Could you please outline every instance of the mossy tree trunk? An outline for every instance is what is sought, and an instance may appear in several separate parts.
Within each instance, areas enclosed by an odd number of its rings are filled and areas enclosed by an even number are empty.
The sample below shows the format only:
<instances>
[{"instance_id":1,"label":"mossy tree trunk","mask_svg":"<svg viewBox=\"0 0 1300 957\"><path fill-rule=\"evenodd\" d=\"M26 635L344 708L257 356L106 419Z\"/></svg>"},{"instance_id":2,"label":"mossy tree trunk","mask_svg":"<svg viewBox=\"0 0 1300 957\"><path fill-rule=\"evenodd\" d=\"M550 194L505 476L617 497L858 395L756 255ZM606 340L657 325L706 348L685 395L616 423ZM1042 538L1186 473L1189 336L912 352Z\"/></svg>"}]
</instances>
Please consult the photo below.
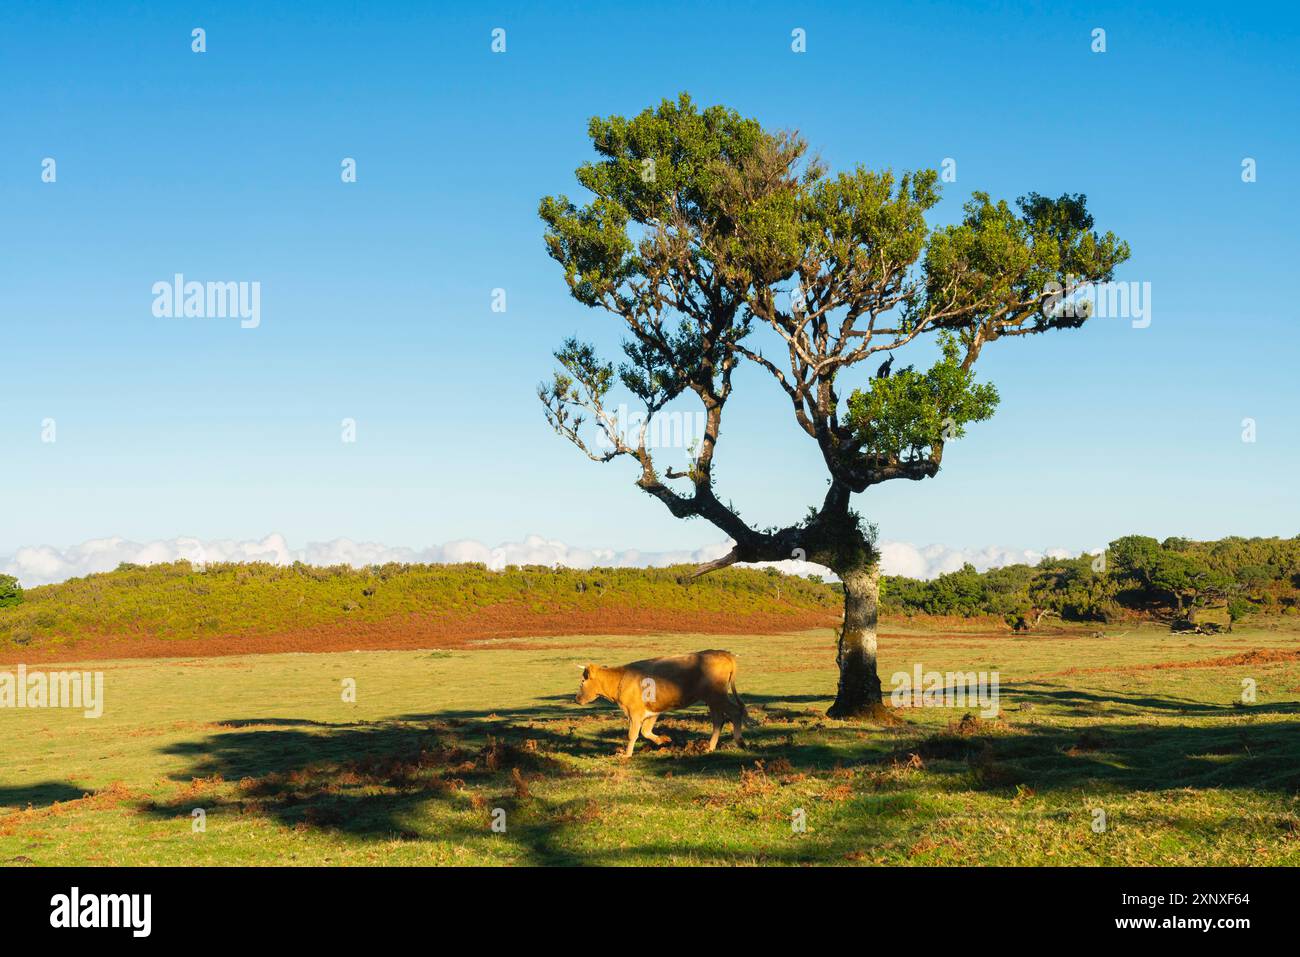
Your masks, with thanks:
<instances>
[{"instance_id":1,"label":"mossy tree trunk","mask_svg":"<svg viewBox=\"0 0 1300 957\"><path fill-rule=\"evenodd\" d=\"M879 597L879 562L875 560L838 571L844 587L844 620L840 631L836 658L839 669L839 680L836 698L828 713L831 718L846 719L870 716L883 706L882 686L877 671L877 628Z\"/></svg>"}]
</instances>

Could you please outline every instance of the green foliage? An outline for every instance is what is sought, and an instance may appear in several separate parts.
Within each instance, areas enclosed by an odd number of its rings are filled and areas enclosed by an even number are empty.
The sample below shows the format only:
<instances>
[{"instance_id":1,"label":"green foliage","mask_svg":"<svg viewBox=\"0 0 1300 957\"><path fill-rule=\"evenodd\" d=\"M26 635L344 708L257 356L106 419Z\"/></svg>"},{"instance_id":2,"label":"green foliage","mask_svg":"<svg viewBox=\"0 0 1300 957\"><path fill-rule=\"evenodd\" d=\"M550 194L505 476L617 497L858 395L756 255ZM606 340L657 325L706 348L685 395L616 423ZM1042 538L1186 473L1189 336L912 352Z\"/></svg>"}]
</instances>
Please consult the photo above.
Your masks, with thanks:
<instances>
[{"instance_id":1,"label":"green foliage","mask_svg":"<svg viewBox=\"0 0 1300 957\"><path fill-rule=\"evenodd\" d=\"M1237 582L1229 571L1215 561L1208 550L1184 539L1170 539L1162 544L1152 538L1141 536L1128 536L1111 543L1110 552L1115 574L1122 588L1135 592L1145 601L1160 601L1170 606L1180 617L1187 609L1225 600L1229 594L1245 586L1245 580ZM1259 566L1246 566L1249 570L1250 581L1258 584Z\"/></svg>"},{"instance_id":2,"label":"green foliage","mask_svg":"<svg viewBox=\"0 0 1300 957\"><path fill-rule=\"evenodd\" d=\"M1252 603L1246 599L1239 597L1234 597L1228 600L1227 609L1230 618L1234 623L1243 619L1253 613L1255 609Z\"/></svg>"},{"instance_id":3,"label":"green foliage","mask_svg":"<svg viewBox=\"0 0 1300 957\"><path fill-rule=\"evenodd\" d=\"M584 164L576 171L578 182L595 196L586 206L578 207L564 195L543 198L538 211L547 226L546 243L549 254L564 266L566 278L575 298L587 305L598 305L608 297L618 297L620 285L653 269L650 245L635 243L629 223L653 227L684 215L693 222L718 224L720 241L713 252L748 258L763 254L759 248L743 249L737 242L742 227L751 239L761 235L768 254L782 246L786 257L797 252L798 237L791 228L790 199L771 198L746 208L740 222L733 220L735 184L728 174L752 156L766 135L758 123L717 105L700 112L687 94L682 94L677 101L664 100L656 110L647 110L629 120L620 116L592 118L588 127L592 144L601 160Z\"/></svg>"},{"instance_id":4,"label":"green foliage","mask_svg":"<svg viewBox=\"0 0 1300 957\"><path fill-rule=\"evenodd\" d=\"M1300 565L1300 538L1230 538L1208 543L1172 537L1163 543L1145 536L1126 536L1110 544L1104 572L1093 567L1097 559L1087 555L1071 559L1045 559L1036 566L1014 565L978 573L970 566L927 582L887 575L882 584L882 607L887 613L1001 617L1014 627L1025 627L1050 612L1070 621L1105 621L1123 615L1146 615L1183 621L1223 607L1234 622L1254 613L1296 614L1300 607L1300 584L1293 569Z\"/></svg>"},{"instance_id":5,"label":"green foliage","mask_svg":"<svg viewBox=\"0 0 1300 957\"><path fill-rule=\"evenodd\" d=\"M23 591L16 578L6 575L0 575L0 608L18 605L23 601Z\"/></svg>"},{"instance_id":6,"label":"green foliage","mask_svg":"<svg viewBox=\"0 0 1300 957\"><path fill-rule=\"evenodd\" d=\"M975 192L965 205L963 221L934 232L926 249L925 266L928 302L1035 302L1054 284L1063 292L1075 291L1081 283L1110 281L1115 267L1130 256L1129 246L1110 233L1096 234L1083 194L1066 194L1055 200L1033 193L1016 201L1019 212L1005 201L994 202L987 193ZM1087 314L1048 310L1037 312L1030 323L1018 325L1010 334L1080 326ZM969 325L965 317L938 323L960 328Z\"/></svg>"},{"instance_id":7,"label":"green foliage","mask_svg":"<svg viewBox=\"0 0 1300 957\"><path fill-rule=\"evenodd\" d=\"M891 613L940 615L970 617L989 615L1014 618L1029 613L1028 591L1035 572L1027 566L1014 565L979 573L968 562L960 570L926 581L886 575L882 585L882 607Z\"/></svg>"},{"instance_id":8,"label":"green foliage","mask_svg":"<svg viewBox=\"0 0 1300 957\"><path fill-rule=\"evenodd\" d=\"M954 335L944 333L941 340L942 358L924 374L907 367L890 376L873 379L867 389L853 392L848 401L849 419L862 436L864 451L888 456L919 455L948 441L964 436L966 424L991 418L998 402L998 392L992 384L975 384L972 372L962 368Z\"/></svg>"},{"instance_id":9,"label":"green foliage","mask_svg":"<svg viewBox=\"0 0 1300 957\"><path fill-rule=\"evenodd\" d=\"M1116 599L1118 588L1110 576L1093 570L1093 557L1085 555L1075 559L1047 559L1038 566L1039 573L1031 583L1029 593L1032 607L1051 611L1068 620L1105 620L1111 618L1117 610Z\"/></svg>"}]
</instances>

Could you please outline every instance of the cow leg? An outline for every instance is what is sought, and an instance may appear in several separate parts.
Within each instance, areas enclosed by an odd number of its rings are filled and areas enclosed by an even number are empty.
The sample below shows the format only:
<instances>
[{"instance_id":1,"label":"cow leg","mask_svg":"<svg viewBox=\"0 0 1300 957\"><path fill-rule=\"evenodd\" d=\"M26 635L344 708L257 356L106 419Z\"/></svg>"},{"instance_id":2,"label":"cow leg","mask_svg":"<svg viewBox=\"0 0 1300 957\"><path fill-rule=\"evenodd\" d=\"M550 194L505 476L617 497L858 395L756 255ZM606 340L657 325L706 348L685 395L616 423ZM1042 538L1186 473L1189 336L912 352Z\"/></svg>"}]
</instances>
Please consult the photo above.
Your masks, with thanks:
<instances>
[{"instance_id":1,"label":"cow leg","mask_svg":"<svg viewBox=\"0 0 1300 957\"><path fill-rule=\"evenodd\" d=\"M722 730L725 722L725 713L715 707L710 707L710 715L713 725L713 732L708 744L707 751L712 752L715 750Z\"/></svg>"},{"instance_id":2,"label":"cow leg","mask_svg":"<svg viewBox=\"0 0 1300 957\"><path fill-rule=\"evenodd\" d=\"M632 756L635 744L640 732L642 724L642 716L636 715L629 715L629 726L627 746L623 756L628 757Z\"/></svg>"},{"instance_id":3,"label":"cow leg","mask_svg":"<svg viewBox=\"0 0 1300 957\"><path fill-rule=\"evenodd\" d=\"M642 723L640 731L642 736L657 745L670 744L672 739L665 735L657 735L653 734L653 728L659 714L649 714Z\"/></svg>"},{"instance_id":4,"label":"cow leg","mask_svg":"<svg viewBox=\"0 0 1300 957\"><path fill-rule=\"evenodd\" d=\"M732 733L734 743L739 747L743 747L742 733L743 723L743 712L739 706L733 708L731 713Z\"/></svg>"}]
</instances>

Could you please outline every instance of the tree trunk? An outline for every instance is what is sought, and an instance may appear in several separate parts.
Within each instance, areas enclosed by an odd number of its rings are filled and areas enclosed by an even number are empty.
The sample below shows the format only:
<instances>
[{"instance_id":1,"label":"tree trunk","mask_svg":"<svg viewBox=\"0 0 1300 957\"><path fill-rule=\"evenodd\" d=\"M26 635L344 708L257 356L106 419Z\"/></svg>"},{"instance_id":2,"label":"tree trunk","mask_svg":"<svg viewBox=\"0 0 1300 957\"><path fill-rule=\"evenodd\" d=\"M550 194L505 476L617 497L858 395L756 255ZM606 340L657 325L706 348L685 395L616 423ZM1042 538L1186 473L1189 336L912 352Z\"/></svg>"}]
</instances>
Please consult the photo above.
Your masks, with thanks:
<instances>
[{"instance_id":1,"label":"tree trunk","mask_svg":"<svg viewBox=\"0 0 1300 957\"><path fill-rule=\"evenodd\" d=\"M837 663L840 671L837 695L834 703L827 713L832 718L843 719L873 716L883 707L882 687L877 672L877 628L879 585L879 561L838 572L843 583L845 598L844 620L838 643Z\"/></svg>"}]
</instances>

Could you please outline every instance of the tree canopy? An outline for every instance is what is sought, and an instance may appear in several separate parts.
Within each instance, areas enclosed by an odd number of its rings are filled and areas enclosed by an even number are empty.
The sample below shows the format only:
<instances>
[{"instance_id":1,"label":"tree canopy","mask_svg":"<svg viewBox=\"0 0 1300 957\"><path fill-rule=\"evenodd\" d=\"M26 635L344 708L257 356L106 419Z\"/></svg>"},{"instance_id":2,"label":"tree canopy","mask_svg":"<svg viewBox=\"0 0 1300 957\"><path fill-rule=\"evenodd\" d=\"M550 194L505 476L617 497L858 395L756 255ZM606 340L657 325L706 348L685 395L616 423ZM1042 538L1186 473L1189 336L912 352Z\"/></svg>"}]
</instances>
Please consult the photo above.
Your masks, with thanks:
<instances>
[{"instance_id":1,"label":"tree canopy","mask_svg":"<svg viewBox=\"0 0 1300 957\"><path fill-rule=\"evenodd\" d=\"M831 513L844 520L849 495L893 478L922 479L938 473L946 443L962 436L966 425L992 416L999 398L994 386L976 381L972 366L989 342L1081 325L1086 316L1059 307L1060 299L1088 284L1108 280L1129 249L1111 233L1097 234L1082 194L1053 199L1032 192L1012 205L976 191L956 223L932 228L925 219L940 197L936 171L827 170L796 133L766 131L758 121L717 105L701 110L685 93L632 117L592 118L588 132L597 157L576 169L587 200L548 195L540 204L548 252L561 266L574 299L617 316L629 334L618 368L585 343L570 339L556 355L561 369L538 390L551 425L599 462L627 456L639 463L638 485L679 517L704 517L737 542L729 562L787 558L795 546L833 566L845 563L827 532ZM817 442L831 485L822 510L800 526L765 531L747 524L713 492L714 456L736 367L748 361L767 371L789 400L796 426ZM617 382L643 404L647 420L680 394L693 393L705 407L705 434L690 469L660 472L644 437L624 435L606 400ZM842 373L924 337L936 337L940 357L929 368L846 381ZM761 328L774 333L779 359L767 355L754 333ZM587 425L605 432L598 447Z\"/></svg>"}]
</instances>

